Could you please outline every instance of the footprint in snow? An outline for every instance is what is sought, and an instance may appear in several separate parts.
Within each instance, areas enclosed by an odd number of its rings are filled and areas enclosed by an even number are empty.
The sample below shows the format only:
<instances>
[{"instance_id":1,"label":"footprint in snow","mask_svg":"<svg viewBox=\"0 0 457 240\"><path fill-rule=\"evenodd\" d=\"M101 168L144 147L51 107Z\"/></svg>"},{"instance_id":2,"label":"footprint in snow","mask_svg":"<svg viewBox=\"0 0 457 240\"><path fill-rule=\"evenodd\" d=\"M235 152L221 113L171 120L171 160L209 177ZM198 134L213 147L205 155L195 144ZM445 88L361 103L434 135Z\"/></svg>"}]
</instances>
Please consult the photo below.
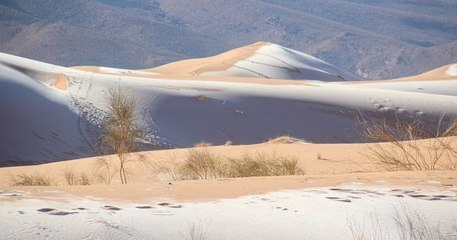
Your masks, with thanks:
<instances>
[{"instance_id":1,"label":"footprint in snow","mask_svg":"<svg viewBox=\"0 0 457 240\"><path fill-rule=\"evenodd\" d=\"M180 205L172 205L169 203L163 202L165 203L158 203L159 206L167 207L172 208L181 208L184 206Z\"/></svg>"},{"instance_id":2,"label":"footprint in snow","mask_svg":"<svg viewBox=\"0 0 457 240\"><path fill-rule=\"evenodd\" d=\"M75 212L59 211L53 212L55 211L47 213L50 215L61 216L63 216L72 214L76 214L79 212Z\"/></svg>"},{"instance_id":3,"label":"footprint in snow","mask_svg":"<svg viewBox=\"0 0 457 240\"><path fill-rule=\"evenodd\" d=\"M151 209L154 207L150 206L136 206L136 208L141 209Z\"/></svg>"},{"instance_id":4,"label":"footprint in snow","mask_svg":"<svg viewBox=\"0 0 457 240\"><path fill-rule=\"evenodd\" d=\"M107 205L103 207L105 210L118 211L122 209L114 206Z\"/></svg>"},{"instance_id":5,"label":"footprint in snow","mask_svg":"<svg viewBox=\"0 0 457 240\"><path fill-rule=\"evenodd\" d=\"M50 215L61 216L69 215L70 214L75 214L79 212L75 212L59 211L58 210L51 208L43 208L36 210L43 213L46 213Z\"/></svg>"},{"instance_id":6,"label":"footprint in snow","mask_svg":"<svg viewBox=\"0 0 457 240\"><path fill-rule=\"evenodd\" d=\"M349 199L342 199L338 197L326 197L327 199L334 200L341 202L345 202L348 203L353 202Z\"/></svg>"},{"instance_id":7,"label":"footprint in snow","mask_svg":"<svg viewBox=\"0 0 457 240\"><path fill-rule=\"evenodd\" d=\"M55 209L51 208L43 208L36 210L40 212L47 213L53 211L55 211Z\"/></svg>"}]
</instances>

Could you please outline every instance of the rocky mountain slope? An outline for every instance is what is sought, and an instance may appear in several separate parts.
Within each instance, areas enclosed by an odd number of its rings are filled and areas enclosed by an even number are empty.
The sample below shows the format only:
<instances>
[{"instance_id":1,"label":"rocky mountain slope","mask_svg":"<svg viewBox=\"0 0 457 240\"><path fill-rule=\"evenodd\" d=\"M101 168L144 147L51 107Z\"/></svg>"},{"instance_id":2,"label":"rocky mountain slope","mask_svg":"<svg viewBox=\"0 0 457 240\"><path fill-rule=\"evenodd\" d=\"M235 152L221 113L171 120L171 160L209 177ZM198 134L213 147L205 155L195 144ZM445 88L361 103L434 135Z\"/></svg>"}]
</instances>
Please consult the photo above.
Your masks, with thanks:
<instances>
[{"instance_id":1,"label":"rocky mountain slope","mask_svg":"<svg viewBox=\"0 0 457 240\"><path fill-rule=\"evenodd\" d=\"M269 41L310 54L350 72L372 79L383 79L416 74L457 61L457 22L455 12L457 2L449 0L433 1L401 1L331 0L325 2L297 0L254 0L216 1L202 0L190 1L184 0L168 1L134 0L122 1L92 0L75 0L64 4L53 1L4 0L0 2L0 51L65 66L90 65L130 68L149 68L182 59L209 56L259 41Z\"/></svg>"}]
</instances>

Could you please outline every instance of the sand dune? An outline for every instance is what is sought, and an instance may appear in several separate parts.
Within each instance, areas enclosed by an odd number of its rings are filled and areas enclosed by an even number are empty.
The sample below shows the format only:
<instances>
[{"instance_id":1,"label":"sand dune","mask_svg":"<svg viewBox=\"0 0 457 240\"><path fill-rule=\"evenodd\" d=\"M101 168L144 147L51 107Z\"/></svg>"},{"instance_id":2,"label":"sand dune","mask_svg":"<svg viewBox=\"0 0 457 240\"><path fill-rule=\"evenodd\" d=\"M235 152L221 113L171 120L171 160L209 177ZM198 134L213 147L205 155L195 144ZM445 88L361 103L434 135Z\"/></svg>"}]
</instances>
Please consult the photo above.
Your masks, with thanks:
<instances>
[{"instance_id":1,"label":"sand dune","mask_svg":"<svg viewBox=\"0 0 457 240\"><path fill-rule=\"evenodd\" d=\"M307 80L326 81L359 80L363 78L348 73L312 56L275 44L264 42L259 42L248 46L243 47L212 57L199 59L187 60L169 64L148 70L150 71L170 75L173 75L225 76L246 77L256 78L279 79Z\"/></svg>"},{"instance_id":2,"label":"sand dune","mask_svg":"<svg viewBox=\"0 0 457 240\"><path fill-rule=\"evenodd\" d=\"M411 92L435 94L442 95L457 96L457 83L456 64L449 65L415 76L390 80L372 81L368 81L346 82L355 87L397 90Z\"/></svg>"},{"instance_id":3,"label":"sand dune","mask_svg":"<svg viewBox=\"0 0 457 240\"><path fill-rule=\"evenodd\" d=\"M2 165L41 163L99 155L92 146L96 145L101 119L105 116L107 89L120 86L130 91L138 101L139 122L150 130L144 150L151 149L151 145L160 145L166 147L189 147L200 141L207 141L217 145L230 140L237 144L249 144L258 143L279 135L288 134L316 143L353 143L361 140L354 118L358 113L386 115L399 114L408 118L419 118L433 126L444 113L449 117L457 115L455 81L449 79L428 81L410 81L337 84L333 82L297 81L238 77L194 76L169 76L145 71L105 68L66 68L0 53L0 62L4 69L0 83L2 87L2 126L7 126L0 136ZM270 44L257 44L233 52L239 57L239 52L257 48L272 47L278 51L286 52L290 50ZM29 148L22 150L25 143ZM278 69L279 76L284 69Z\"/></svg>"}]
</instances>

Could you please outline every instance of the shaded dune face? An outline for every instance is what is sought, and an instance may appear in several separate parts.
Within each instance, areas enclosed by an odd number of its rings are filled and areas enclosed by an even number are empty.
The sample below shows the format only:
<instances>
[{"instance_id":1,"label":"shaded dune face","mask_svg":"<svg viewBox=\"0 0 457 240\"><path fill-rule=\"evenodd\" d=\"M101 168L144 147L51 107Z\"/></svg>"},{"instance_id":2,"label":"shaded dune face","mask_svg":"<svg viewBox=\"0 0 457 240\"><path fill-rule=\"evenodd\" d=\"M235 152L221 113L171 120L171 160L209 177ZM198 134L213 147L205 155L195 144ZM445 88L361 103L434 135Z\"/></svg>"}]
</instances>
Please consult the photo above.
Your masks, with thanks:
<instances>
[{"instance_id":1,"label":"shaded dune face","mask_svg":"<svg viewBox=\"0 0 457 240\"><path fill-rule=\"evenodd\" d=\"M256 96L239 95L235 97L226 97L210 96L203 101L191 96L169 97L164 97L159 105L157 105L157 110L151 113L151 118L155 119L155 123L163 137L172 141L175 145L185 147L201 141L210 142L217 145L222 144L230 140L238 144L252 144L266 141L270 138L281 135L291 135L301 137L312 142L353 142L359 138L358 134L354 129L354 123L350 117L342 113L342 109L335 106L303 101L291 101L287 99Z\"/></svg>"},{"instance_id":2,"label":"shaded dune face","mask_svg":"<svg viewBox=\"0 0 457 240\"><path fill-rule=\"evenodd\" d=\"M0 148L1 166L33 164L73 159L77 157L92 156L96 153L92 147L86 130L92 126L87 120L80 117L65 104L65 97L55 93L55 90L28 76L10 67L0 64L0 124L1 128L0 139Z\"/></svg>"}]
</instances>

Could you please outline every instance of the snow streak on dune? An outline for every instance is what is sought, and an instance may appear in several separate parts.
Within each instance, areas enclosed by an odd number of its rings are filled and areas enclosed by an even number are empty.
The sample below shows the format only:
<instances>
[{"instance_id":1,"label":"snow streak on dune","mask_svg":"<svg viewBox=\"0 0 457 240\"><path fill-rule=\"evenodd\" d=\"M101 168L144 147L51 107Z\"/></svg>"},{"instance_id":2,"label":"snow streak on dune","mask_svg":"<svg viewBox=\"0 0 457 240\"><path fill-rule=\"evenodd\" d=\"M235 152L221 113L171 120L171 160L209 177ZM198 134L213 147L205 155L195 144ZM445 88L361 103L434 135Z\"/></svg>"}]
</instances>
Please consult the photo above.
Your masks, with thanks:
<instances>
[{"instance_id":1,"label":"snow streak on dune","mask_svg":"<svg viewBox=\"0 0 457 240\"><path fill-rule=\"evenodd\" d=\"M457 77L457 64L453 64L455 65L451 65L446 72L446 74L453 77Z\"/></svg>"},{"instance_id":2,"label":"snow streak on dune","mask_svg":"<svg viewBox=\"0 0 457 240\"><path fill-rule=\"evenodd\" d=\"M358 80L362 79L361 77L348 73L312 56L272 43L259 42L255 44L230 51L214 57L199 59L189 60L173 63L156 68L151 71L167 74L180 74L210 76L223 76L278 79L301 80L331 81L354 80Z\"/></svg>"},{"instance_id":3,"label":"snow streak on dune","mask_svg":"<svg viewBox=\"0 0 457 240\"><path fill-rule=\"evenodd\" d=\"M362 139L354 119L355 115L362 113L389 116L397 115L412 119L418 118L429 124L435 124L444 113L449 117L457 116L457 82L451 79L425 80L418 81L354 82L343 84L336 82L297 81L238 77L176 76L166 75L177 66L164 66L162 74L107 68L66 68L0 53L0 110L0 153L1 165L13 165L48 162L99 155L96 149L101 120L106 116L107 89L120 86L134 94L137 101L139 123L147 127L150 132L143 148L151 150L151 144L176 147L189 147L202 140L221 145L230 140L237 144L249 144L261 142L278 135L289 134L312 142L325 143L358 142ZM307 58L294 51L271 44L249 45L247 49L257 48L254 55L247 58L264 64L241 61L236 64L251 64L269 75L294 79L301 73L312 74L321 80L335 73L332 68L317 60L308 57L308 65L298 59ZM188 64L182 62L175 65L183 67L179 75L190 69L201 69L192 61ZM267 55L282 56L289 55L289 60L285 63ZM198 74L216 74L212 71L203 71ZM221 72L234 70L230 68Z\"/></svg>"}]
</instances>

